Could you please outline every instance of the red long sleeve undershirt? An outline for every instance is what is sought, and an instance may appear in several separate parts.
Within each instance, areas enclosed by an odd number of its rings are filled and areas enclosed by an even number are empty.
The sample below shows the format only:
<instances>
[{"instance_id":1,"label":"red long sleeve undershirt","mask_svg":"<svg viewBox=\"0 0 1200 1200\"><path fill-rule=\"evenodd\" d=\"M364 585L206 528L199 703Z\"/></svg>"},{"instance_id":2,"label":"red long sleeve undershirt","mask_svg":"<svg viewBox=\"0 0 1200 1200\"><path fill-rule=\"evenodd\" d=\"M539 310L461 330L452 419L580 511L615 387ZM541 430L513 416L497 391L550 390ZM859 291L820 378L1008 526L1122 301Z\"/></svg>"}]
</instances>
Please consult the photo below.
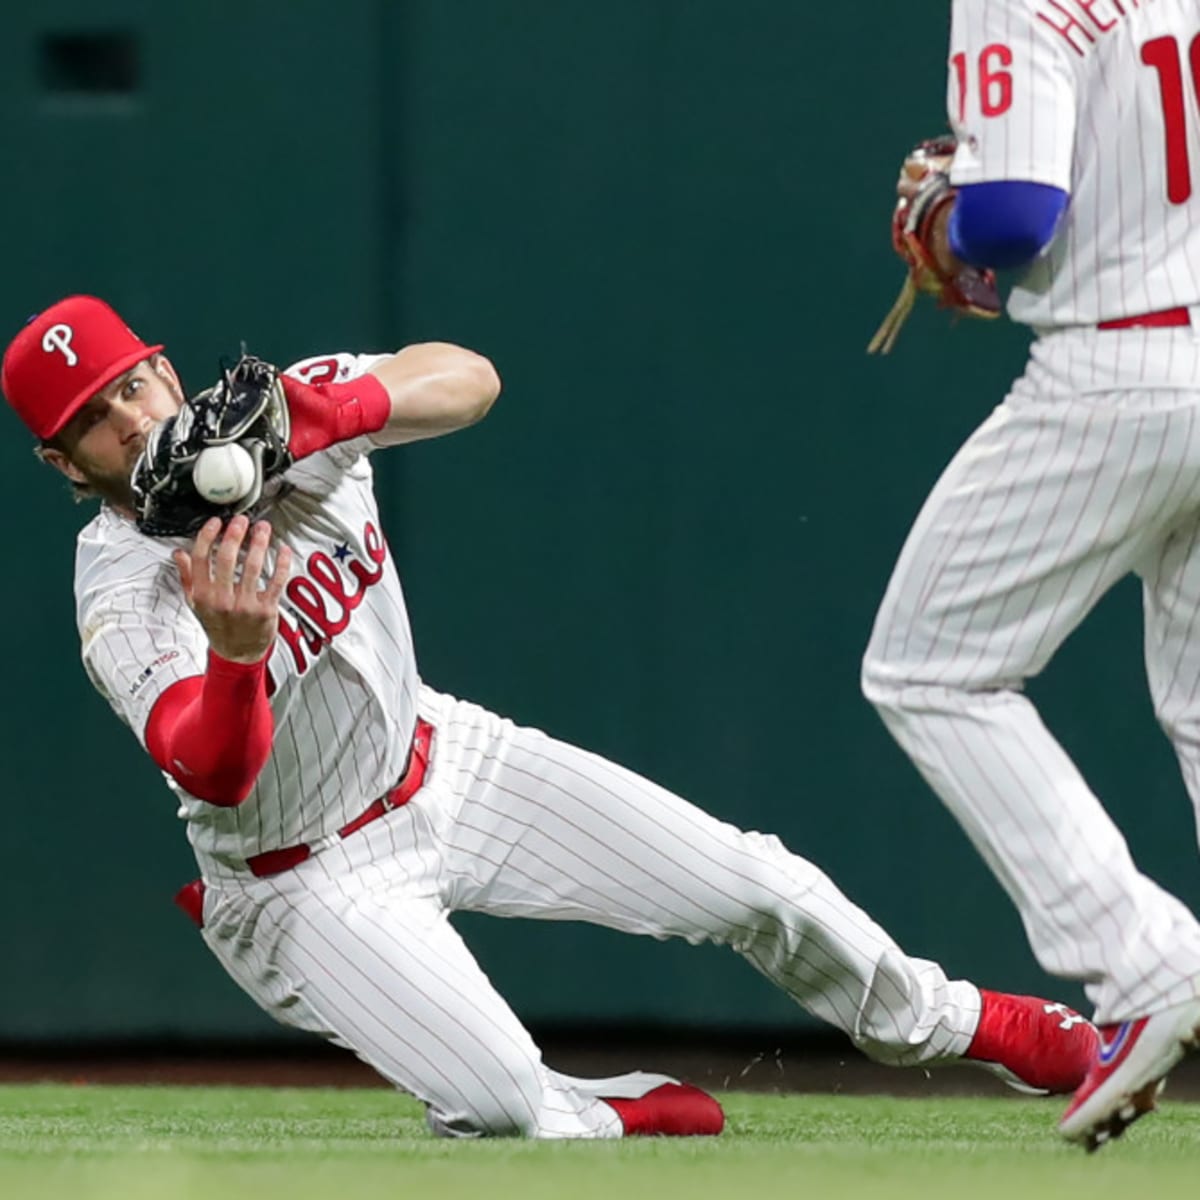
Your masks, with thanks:
<instances>
[{"instance_id":1,"label":"red long sleeve undershirt","mask_svg":"<svg viewBox=\"0 0 1200 1200\"><path fill-rule=\"evenodd\" d=\"M270 752L274 733L273 720L267 697L265 658L254 664L232 663L209 651L206 674L180 680L167 689L153 706L146 728L146 746L155 763L195 797L220 807L235 807L246 799Z\"/></svg>"}]
</instances>

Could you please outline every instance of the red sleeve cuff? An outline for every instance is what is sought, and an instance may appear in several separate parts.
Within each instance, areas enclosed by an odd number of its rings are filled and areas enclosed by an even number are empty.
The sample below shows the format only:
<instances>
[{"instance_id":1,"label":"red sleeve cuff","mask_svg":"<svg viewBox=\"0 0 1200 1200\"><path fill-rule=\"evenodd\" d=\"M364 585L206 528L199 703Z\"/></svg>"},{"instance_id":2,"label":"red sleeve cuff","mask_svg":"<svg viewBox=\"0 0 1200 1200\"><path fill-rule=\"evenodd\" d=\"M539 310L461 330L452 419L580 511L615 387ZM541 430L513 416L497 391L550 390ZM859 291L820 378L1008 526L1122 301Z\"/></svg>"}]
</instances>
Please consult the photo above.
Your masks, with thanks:
<instances>
[{"instance_id":1,"label":"red sleeve cuff","mask_svg":"<svg viewBox=\"0 0 1200 1200\"><path fill-rule=\"evenodd\" d=\"M368 373L344 383L310 385L286 375L279 376L288 403L290 424L288 447L295 459L302 459L325 448L383 429L391 414L391 396L378 377Z\"/></svg>"},{"instance_id":2,"label":"red sleeve cuff","mask_svg":"<svg viewBox=\"0 0 1200 1200\"><path fill-rule=\"evenodd\" d=\"M242 663L226 659L210 649L207 656L207 666L206 675L215 678L227 679L231 682L257 678L264 674L269 651L261 658L251 663Z\"/></svg>"}]
</instances>

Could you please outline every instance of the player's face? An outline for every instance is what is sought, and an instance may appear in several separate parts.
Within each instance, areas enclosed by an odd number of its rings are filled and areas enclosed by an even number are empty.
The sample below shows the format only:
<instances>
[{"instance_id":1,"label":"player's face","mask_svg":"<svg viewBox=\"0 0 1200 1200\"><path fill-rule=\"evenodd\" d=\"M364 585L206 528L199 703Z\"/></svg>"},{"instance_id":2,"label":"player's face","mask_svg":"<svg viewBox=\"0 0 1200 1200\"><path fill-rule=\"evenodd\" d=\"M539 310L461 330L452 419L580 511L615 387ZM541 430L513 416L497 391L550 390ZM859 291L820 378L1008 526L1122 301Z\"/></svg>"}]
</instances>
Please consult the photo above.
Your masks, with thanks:
<instances>
[{"instance_id":1,"label":"player's face","mask_svg":"<svg viewBox=\"0 0 1200 1200\"><path fill-rule=\"evenodd\" d=\"M146 442L147 433L156 424L177 412L183 400L181 385L169 361L157 355L120 376L90 400L72 418L42 456L75 483L84 484L119 509L131 513L133 500L130 482L131 471Z\"/></svg>"}]
</instances>

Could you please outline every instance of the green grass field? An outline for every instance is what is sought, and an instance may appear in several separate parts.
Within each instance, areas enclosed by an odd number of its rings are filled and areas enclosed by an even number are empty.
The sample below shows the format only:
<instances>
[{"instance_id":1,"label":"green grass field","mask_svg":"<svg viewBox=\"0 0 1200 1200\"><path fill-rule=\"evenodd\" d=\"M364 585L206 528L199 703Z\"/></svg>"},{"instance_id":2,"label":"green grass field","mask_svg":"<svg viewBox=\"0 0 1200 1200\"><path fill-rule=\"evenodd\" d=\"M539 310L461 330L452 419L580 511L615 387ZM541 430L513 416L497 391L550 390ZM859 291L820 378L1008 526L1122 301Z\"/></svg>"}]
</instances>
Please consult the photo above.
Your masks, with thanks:
<instances>
[{"instance_id":1,"label":"green grass field","mask_svg":"<svg viewBox=\"0 0 1200 1200\"><path fill-rule=\"evenodd\" d=\"M923 1099L725 1094L730 1126L719 1140L650 1139L600 1143L442 1142L427 1135L417 1106L384 1090L305 1090L226 1088L130 1088L42 1085L0 1087L0 1197L11 1200L53 1197L71 1200L275 1200L467 1197L478 1200L604 1200L804 1197L886 1197L901 1200L1033 1200L1068 1197L1166 1200L1200 1195L1200 1105L1175 1104L1137 1126L1126 1139L1091 1158L1060 1143L1052 1129L1060 1103L982 1099Z\"/></svg>"}]
</instances>

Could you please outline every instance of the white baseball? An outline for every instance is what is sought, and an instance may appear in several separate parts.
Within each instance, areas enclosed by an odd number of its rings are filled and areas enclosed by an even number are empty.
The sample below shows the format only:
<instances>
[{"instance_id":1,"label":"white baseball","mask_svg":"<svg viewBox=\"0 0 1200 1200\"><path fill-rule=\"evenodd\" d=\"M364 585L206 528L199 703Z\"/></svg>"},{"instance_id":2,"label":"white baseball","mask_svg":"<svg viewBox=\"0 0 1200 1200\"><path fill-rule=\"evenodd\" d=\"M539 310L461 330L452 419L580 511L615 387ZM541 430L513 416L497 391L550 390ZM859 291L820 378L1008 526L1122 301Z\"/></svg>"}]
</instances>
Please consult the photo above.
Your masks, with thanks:
<instances>
[{"instance_id":1,"label":"white baseball","mask_svg":"<svg viewBox=\"0 0 1200 1200\"><path fill-rule=\"evenodd\" d=\"M249 452L239 445L232 443L227 445L206 448L198 454L193 470L193 482L200 495L208 501L219 504L234 503L247 495L253 486L256 474L254 462Z\"/></svg>"}]
</instances>

